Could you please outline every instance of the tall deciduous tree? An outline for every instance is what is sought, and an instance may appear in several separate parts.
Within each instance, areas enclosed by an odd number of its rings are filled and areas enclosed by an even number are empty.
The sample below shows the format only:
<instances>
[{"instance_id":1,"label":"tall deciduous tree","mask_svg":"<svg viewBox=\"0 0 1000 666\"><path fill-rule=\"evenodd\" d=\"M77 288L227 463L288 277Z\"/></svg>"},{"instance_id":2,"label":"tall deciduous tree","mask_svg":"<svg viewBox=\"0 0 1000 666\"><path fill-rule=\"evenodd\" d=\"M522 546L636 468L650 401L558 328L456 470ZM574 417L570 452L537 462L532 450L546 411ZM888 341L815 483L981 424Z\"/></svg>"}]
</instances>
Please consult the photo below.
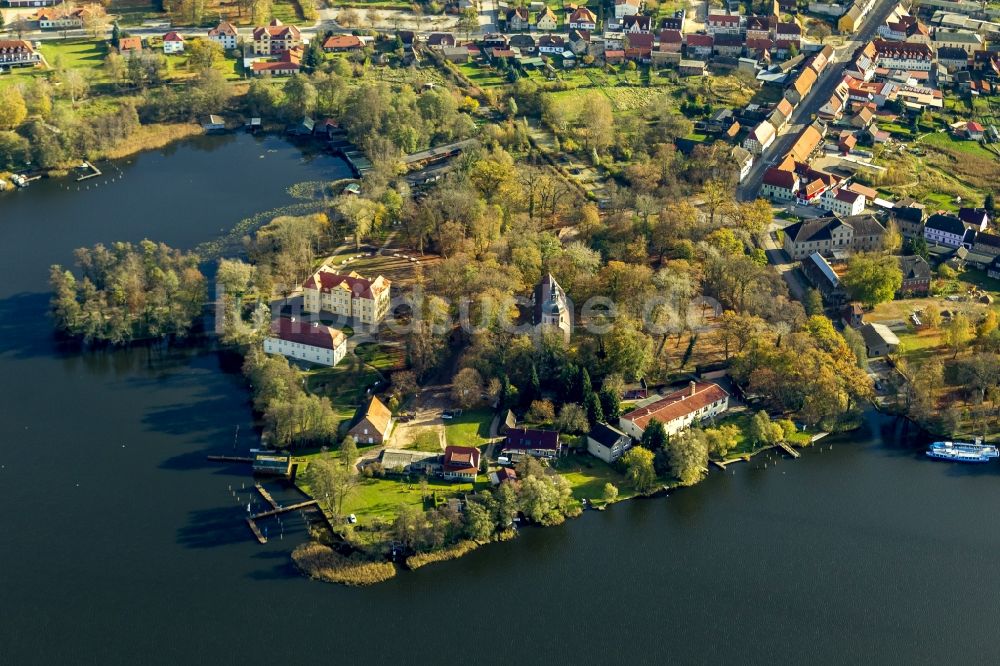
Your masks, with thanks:
<instances>
[{"instance_id":1,"label":"tall deciduous tree","mask_svg":"<svg viewBox=\"0 0 1000 666\"><path fill-rule=\"evenodd\" d=\"M634 447L622 456L622 461L625 467L627 476L635 488L639 493L645 494L654 490L656 486L656 474L654 466L654 455L652 451L642 447Z\"/></svg>"},{"instance_id":2,"label":"tall deciduous tree","mask_svg":"<svg viewBox=\"0 0 1000 666\"><path fill-rule=\"evenodd\" d=\"M891 300L902 285L902 272L895 257L869 254L860 254L852 257L842 281L851 297L872 308L881 303Z\"/></svg>"}]
</instances>

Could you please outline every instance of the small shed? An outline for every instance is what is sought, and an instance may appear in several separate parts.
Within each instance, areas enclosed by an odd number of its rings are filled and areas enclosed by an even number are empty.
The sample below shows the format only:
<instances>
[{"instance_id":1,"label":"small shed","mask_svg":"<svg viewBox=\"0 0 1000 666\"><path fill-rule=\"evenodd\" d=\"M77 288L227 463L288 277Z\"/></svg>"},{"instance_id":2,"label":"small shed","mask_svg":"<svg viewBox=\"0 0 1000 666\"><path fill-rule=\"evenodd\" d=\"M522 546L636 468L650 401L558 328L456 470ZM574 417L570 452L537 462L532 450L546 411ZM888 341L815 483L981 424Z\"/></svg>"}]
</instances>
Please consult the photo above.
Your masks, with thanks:
<instances>
[{"instance_id":1,"label":"small shed","mask_svg":"<svg viewBox=\"0 0 1000 666\"><path fill-rule=\"evenodd\" d=\"M876 358L885 356L894 352L898 347L900 342L897 336L885 325L876 323L866 323L861 327L860 331L865 343L869 358Z\"/></svg>"},{"instance_id":2,"label":"small shed","mask_svg":"<svg viewBox=\"0 0 1000 666\"><path fill-rule=\"evenodd\" d=\"M255 474L268 475L286 476L290 475L291 469L291 456L289 455L267 450L258 450L256 449L251 451L253 458L252 469Z\"/></svg>"},{"instance_id":3,"label":"small shed","mask_svg":"<svg viewBox=\"0 0 1000 666\"><path fill-rule=\"evenodd\" d=\"M225 130L225 124L223 118L220 116L212 114L208 116L202 123L203 129L207 132L216 132Z\"/></svg>"}]
</instances>

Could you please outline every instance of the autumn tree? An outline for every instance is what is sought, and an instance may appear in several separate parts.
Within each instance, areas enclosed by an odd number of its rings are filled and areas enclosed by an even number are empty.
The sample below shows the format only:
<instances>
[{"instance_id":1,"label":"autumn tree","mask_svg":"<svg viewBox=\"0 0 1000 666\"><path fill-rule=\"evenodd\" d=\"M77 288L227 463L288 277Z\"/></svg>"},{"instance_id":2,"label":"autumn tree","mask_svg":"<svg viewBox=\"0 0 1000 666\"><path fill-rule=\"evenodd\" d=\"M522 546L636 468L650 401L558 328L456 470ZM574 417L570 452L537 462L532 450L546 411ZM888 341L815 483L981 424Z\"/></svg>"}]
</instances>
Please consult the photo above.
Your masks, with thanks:
<instances>
[{"instance_id":1,"label":"autumn tree","mask_svg":"<svg viewBox=\"0 0 1000 666\"><path fill-rule=\"evenodd\" d=\"M0 88L0 128L9 129L13 129L17 127L24 121L27 116L27 106L21 92L19 87L15 85L8 85Z\"/></svg>"},{"instance_id":2,"label":"autumn tree","mask_svg":"<svg viewBox=\"0 0 1000 666\"><path fill-rule=\"evenodd\" d=\"M479 372L473 368L464 368L456 374L452 384L451 397L454 402L464 409L470 408L480 401L483 390L483 381Z\"/></svg>"},{"instance_id":3,"label":"autumn tree","mask_svg":"<svg viewBox=\"0 0 1000 666\"><path fill-rule=\"evenodd\" d=\"M852 299L860 301L869 308L873 308L880 303L892 300L902 285L902 272L895 257L870 254L858 254L850 259L847 271L841 280Z\"/></svg>"},{"instance_id":4,"label":"autumn tree","mask_svg":"<svg viewBox=\"0 0 1000 666\"><path fill-rule=\"evenodd\" d=\"M654 466L654 453L643 447L634 447L623 455L621 459L626 471L628 479L640 494L646 494L654 490L656 486L656 474Z\"/></svg>"},{"instance_id":5,"label":"autumn tree","mask_svg":"<svg viewBox=\"0 0 1000 666\"><path fill-rule=\"evenodd\" d=\"M691 428L671 437L665 448L668 463L671 475L684 485L691 485L698 482L707 470L708 460L708 443L704 432L699 429Z\"/></svg>"}]
</instances>

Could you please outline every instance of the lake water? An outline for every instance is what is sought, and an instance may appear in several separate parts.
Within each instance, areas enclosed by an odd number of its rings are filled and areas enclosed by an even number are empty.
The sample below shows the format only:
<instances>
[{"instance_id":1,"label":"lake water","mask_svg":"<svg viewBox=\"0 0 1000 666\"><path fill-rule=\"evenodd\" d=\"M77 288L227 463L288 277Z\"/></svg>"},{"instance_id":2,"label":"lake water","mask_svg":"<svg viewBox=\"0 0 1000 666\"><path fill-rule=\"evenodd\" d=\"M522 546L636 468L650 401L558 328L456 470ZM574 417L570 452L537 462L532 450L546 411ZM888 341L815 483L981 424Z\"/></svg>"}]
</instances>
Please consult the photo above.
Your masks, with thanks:
<instances>
[{"instance_id":1,"label":"lake water","mask_svg":"<svg viewBox=\"0 0 1000 666\"><path fill-rule=\"evenodd\" d=\"M1000 530L994 512L1000 501L1000 478L995 465L971 468L927 461L915 434L876 414L850 437L830 438L798 460L763 459L737 465L671 497L625 503L551 529L527 529L513 542L491 545L455 562L433 565L373 588L351 589L311 582L296 575L287 557L303 531L292 517L260 547L241 521L245 511L231 491L247 481L242 469L205 463L206 453L232 453L236 426L245 449L252 426L247 394L231 359L214 353L152 350L82 352L56 346L46 314L48 265L71 262L76 246L148 237L186 248L211 239L254 212L294 203L284 190L294 182L345 177L345 165L330 156L306 157L281 139L240 136L202 138L122 164L122 180L78 192L59 182L40 182L23 192L0 196L0 603L0 663L273 663L293 659L353 663L552 663L776 662L983 663L995 650Z\"/></svg>"}]
</instances>

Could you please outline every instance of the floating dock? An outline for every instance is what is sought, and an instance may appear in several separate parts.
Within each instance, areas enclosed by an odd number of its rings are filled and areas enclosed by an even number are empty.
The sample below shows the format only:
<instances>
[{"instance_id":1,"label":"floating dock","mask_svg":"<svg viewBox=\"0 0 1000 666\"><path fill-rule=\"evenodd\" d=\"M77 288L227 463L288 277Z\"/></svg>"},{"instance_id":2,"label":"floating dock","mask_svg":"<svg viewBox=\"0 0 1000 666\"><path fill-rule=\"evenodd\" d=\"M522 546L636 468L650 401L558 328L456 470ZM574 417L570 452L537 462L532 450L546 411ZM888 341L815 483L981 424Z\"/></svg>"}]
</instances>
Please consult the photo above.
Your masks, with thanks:
<instances>
[{"instance_id":1,"label":"floating dock","mask_svg":"<svg viewBox=\"0 0 1000 666\"><path fill-rule=\"evenodd\" d=\"M89 172L77 178L77 182L83 181L91 178L101 176L102 172L98 168L88 161L84 161L82 166L90 171Z\"/></svg>"},{"instance_id":2,"label":"floating dock","mask_svg":"<svg viewBox=\"0 0 1000 666\"><path fill-rule=\"evenodd\" d=\"M779 442L775 445L794 458L799 458L801 454L785 442Z\"/></svg>"}]
</instances>

